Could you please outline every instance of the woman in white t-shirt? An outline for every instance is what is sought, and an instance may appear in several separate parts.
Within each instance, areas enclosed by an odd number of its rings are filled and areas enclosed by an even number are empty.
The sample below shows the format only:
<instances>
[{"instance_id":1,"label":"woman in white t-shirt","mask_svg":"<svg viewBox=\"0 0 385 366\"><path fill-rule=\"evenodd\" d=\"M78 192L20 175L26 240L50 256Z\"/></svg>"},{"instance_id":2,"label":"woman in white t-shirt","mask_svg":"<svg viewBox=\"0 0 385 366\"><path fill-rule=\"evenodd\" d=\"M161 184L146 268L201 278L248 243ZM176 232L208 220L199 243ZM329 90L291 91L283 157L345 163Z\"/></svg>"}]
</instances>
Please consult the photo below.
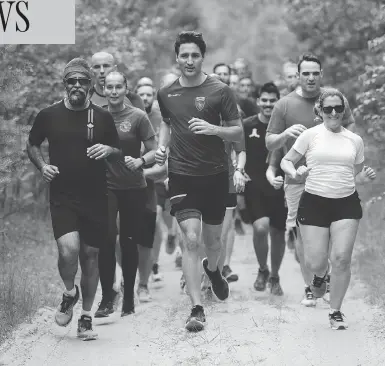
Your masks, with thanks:
<instances>
[{"instance_id":1,"label":"woman in white t-shirt","mask_svg":"<svg viewBox=\"0 0 385 366\"><path fill-rule=\"evenodd\" d=\"M303 238L305 255L305 264L315 274L310 288L316 297L321 297L325 294L326 286L325 278L328 273L328 261L329 253L332 266L332 271L330 289L330 304L329 321L332 329L347 329L347 324L340 309L350 281L351 273L350 266L353 248L360 220L362 216L362 209L356 189L356 181L367 182L375 178L375 173L371 168L364 166L364 144L362 138L356 134L342 127L342 119L345 108L343 95L337 89L327 89L319 97L318 106L314 109L317 115L324 122L303 132L298 138L292 148L281 162L281 166L285 173L294 178L306 176L305 190L301 198L298 209L297 222ZM294 167L304 155L307 166ZM332 245L329 251L329 241Z\"/></svg>"}]
</instances>

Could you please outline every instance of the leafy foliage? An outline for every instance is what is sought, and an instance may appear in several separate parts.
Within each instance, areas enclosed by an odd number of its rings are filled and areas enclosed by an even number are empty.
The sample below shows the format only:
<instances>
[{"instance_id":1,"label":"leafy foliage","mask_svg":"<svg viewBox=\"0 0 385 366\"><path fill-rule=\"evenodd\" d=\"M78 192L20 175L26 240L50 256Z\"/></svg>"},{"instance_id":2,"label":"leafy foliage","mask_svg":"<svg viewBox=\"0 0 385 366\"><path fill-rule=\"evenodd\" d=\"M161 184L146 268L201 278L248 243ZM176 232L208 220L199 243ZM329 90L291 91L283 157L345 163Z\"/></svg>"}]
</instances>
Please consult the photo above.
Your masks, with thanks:
<instances>
[{"instance_id":1,"label":"leafy foliage","mask_svg":"<svg viewBox=\"0 0 385 366\"><path fill-rule=\"evenodd\" d=\"M382 16L384 9L381 0L342 0L338 1L330 0L321 1L313 0L287 0L287 14L286 18L291 30L298 36L298 41L307 45L308 50L319 56L325 65L324 72L325 84L339 86L352 100L359 89L358 76L365 71L365 65L370 64L373 58L367 48L367 42L371 39L381 36L385 33L385 23Z\"/></svg>"}]
</instances>

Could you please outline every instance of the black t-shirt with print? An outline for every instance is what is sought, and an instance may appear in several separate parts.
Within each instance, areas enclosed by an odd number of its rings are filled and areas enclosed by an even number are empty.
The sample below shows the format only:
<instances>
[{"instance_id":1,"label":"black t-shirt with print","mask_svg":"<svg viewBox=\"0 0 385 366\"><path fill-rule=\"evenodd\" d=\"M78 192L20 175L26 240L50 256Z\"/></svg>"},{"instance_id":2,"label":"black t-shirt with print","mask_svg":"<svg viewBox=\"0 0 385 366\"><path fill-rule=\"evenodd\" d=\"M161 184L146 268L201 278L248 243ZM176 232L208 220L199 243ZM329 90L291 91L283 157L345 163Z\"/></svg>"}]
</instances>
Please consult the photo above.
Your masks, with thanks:
<instances>
[{"instance_id":1,"label":"black t-shirt with print","mask_svg":"<svg viewBox=\"0 0 385 366\"><path fill-rule=\"evenodd\" d=\"M74 111L65 107L63 100L40 111L37 115L29 135L30 145L40 146L44 139L48 139L50 164L58 167L60 173L50 182L50 192L51 202L56 200L83 201L92 201L107 193L106 165L104 159L96 160L87 157L87 148L98 143L118 148L120 147L118 134L111 113L91 103L89 108L81 111ZM88 141L88 131L87 127L89 116L89 110L93 110L93 120L94 124L93 133L93 141Z\"/></svg>"},{"instance_id":2,"label":"black t-shirt with print","mask_svg":"<svg viewBox=\"0 0 385 366\"><path fill-rule=\"evenodd\" d=\"M170 85L160 89L157 98L163 119L171 128L171 136L168 168L169 172L184 175L203 176L217 174L228 170L228 159L223 141L219 136L197 135L189 130L189 121L193 118L199 118L211 124L219 126L222 120L227 121L239 119L239 114L234 94L228 86L216 78L208 76L201 85L194 87L182 87L178 79Z\"/></svg>"}]
</instances>

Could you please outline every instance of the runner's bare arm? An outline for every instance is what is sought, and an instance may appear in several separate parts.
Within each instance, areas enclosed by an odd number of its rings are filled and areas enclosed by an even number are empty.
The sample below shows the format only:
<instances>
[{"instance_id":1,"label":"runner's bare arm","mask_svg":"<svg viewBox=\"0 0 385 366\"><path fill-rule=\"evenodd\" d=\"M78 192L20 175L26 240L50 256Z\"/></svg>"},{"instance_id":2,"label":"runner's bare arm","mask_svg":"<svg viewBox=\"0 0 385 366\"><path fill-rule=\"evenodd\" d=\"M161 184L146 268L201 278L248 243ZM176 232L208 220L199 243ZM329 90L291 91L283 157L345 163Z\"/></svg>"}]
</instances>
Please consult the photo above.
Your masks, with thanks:
<instances>
[{"instance_id":1,"label":"runner's bare arm","mask_svg":"<svg viewBox=\"0 0 385 366\"><path fill-rule=\"evenodd\" d=\"M146 164L151 164L155 162L155 154L157 147L157 143L155 137L156 136L151 137L151 138L144 141L143 142L146 152L142 157L146 162Z\"/></svg>"},{"instance_id":2,"label":"runner's bare arm","mask_svg":"<svg viewBox=\"0 0 385 366\"><path fill-rule=\"evenodd\" d=\"M40 144L39 146L32 145L28 139L27 141L26 148L28 156L31 161L39 171L41 171L43 166L47 164L44 160L44 159L42 155Z\"/></svg>"},{"instance_id":3,"label":"runner's bare arm","mask_svg":"<svg viewBox=\"0 0 385 366\"><path fill-rule=\"evenodd\" d=\"M143 172L146 179L150 179L154 181L167 178L167 164L161 165L156 164L151 167L144 169Z\"/></svg>"},{"instance_id":4,"label":"runner's bare arm","mask_svg":"<svg viewBox=\"0 0 385 366\"><path fill-rule=\"evenodd\" d=\"M283 133L277 134L267 132L266 135L266 148L270 151L283 147L288 139L288 137L285 133L285 130Z\"/></svg>"},{"instance_id":5,"label":"runner's bare arm","mask_svg":"<svg viewBox=\"0 0 385 366\"><path fill-rule=\"evenodd\" d=\"M293 148L291 148L289 152L284 156L280 164L281 167L284 172L289 176L294 179L296 179L297 175L297 169L295 168L295 164L299 162L303 155L298 152Z\"/></svg>"},{"instance_id":6,"label":"runner's bare arm","mask_svg":"<svg viewBox=\"0 0 385 366\"><path fill-rule=\"evenodd\" d=\"M189 128L194 134L212 135L220 137L223 140L233 142L238 142L242 141L243 135L243 129L241 120L237 119L228 121L223 121L225 126L217 126L198 118L192 118L189 122Z\"/></svg>"},{"instance_id":7,"label":"runner's bare arm","mask_svg":"<svg viewBox=\"0 0 385 366\"><path fill-rule=\"evenodd\" d=\"M370 182L376 178L376 174L374 170L371 167L364 165L361 171L357 174L356 173L355 180L356 184L364 184ZM358 171L359 167L357 167L357 169Z\"/></svg>"},{"instance_id":8,"label":"runner's bare arm","mask_svg":"<svg viewBox=\"0 0 385 366\"><path fill-rule=\"evenodd\" d=\"M160 125L158 143L158 147L163 146L166 148L168 147L170 139L170 125L165 122L164 123L163 119Z\"/></svg>"}]
</instances>

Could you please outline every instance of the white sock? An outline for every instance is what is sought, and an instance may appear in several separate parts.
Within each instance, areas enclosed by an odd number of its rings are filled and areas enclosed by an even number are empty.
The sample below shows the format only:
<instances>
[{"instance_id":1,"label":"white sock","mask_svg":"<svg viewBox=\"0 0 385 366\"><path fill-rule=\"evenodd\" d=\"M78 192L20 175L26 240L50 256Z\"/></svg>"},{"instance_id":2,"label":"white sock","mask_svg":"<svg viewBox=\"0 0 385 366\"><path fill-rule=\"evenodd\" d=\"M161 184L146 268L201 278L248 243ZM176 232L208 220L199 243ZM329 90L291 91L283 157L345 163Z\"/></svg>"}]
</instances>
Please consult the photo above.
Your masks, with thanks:
<instances>
[{"instance_id":1,"label":"white sock","mask_svg":"<svg viewBox=\"0 0 385 366\"><path fill-rule=\"evenodd\" d=\"M76 294L76 290L75 285L72 290L67 290L67 288L64 292L64 294L68 295L72 297L74 297Z\"/></svg>"},{"instance_id":2,"label":"white sock","mask_svg":"<svg viewBox=\"0 0 385 366\"><path fill-rule=\"evenodd\" d=\"M330 308L329 313L329 314L333 314L335 312L340 311L338 309L334 309Z\"/></svg>"},{"instance_id":3,"label":"white sock","mask_svg":"<svg viewBox=\"0 0 385 366\"><path fill-rule=\"evenodd\" d=\"M91 317L92 317L91 312L92 311L88 311L82 310L81 315L81 316L84 315Z\"/></svg>"}]
</instances>

